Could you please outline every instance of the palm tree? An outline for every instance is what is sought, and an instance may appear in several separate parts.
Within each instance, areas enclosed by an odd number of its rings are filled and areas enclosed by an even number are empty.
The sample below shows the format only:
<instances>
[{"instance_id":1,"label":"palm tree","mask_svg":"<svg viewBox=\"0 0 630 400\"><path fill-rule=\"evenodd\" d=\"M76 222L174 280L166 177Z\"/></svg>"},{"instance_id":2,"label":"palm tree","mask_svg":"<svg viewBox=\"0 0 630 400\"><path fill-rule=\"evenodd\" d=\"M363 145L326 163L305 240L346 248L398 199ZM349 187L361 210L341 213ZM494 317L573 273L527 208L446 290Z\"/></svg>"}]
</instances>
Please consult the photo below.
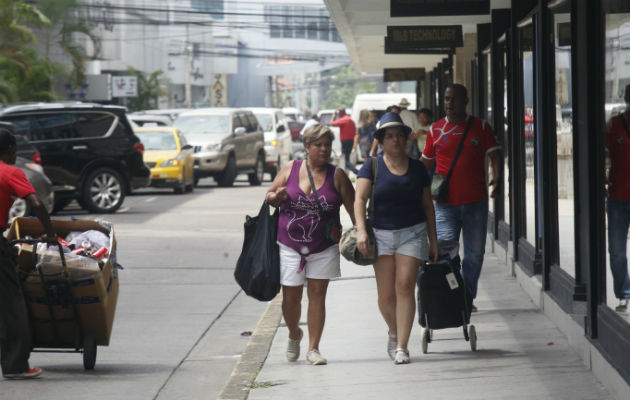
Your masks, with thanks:
<instances>
[{"instance_id":1,"label":"palm tree","mask_svg":"<svg viewBox=\"0 0 630 400\"><path fill-rule=\"evenodd\" d=\"M137 77L137 84L138 96L129 100L128 106L131 111L143 110L157 108L159 97L164 96L170 96L166 90L162 82L160 82L161 75L163 75L163 71L159 70L153 72L148 77L141 71L129 66L128 69L129 74Z\"/></svg>"},{"instance_id":2,"label":"palm tree","mask_svg":"<svg viewBox=\"0 0 630 400\"><path fill-rule=\"evenodd\" d=\"M50 97L40 92L41 80L50 81L51 77L43 74L46 70L50 70L52 66L42 66L40 59L30 46L36 42L36 38L29 25L40 27L50 23L37 7L14 0L0 0L0 102L6 103L15 101L31 99L29 94L33 94L38 98ZM38 66L35 70L29 71L33 66ZM37 93L28 93L33 89Z\"/></svg>"},{"instance_id":3,"label":"palm tree","mask_svg":"<svg viewBox=\"0 0 630 400\"><path fill-rule=\"evenodd\" d=\"M85 61L89 59L95 59L98 55L100 51L100 39L93 31L93 26L80 17L79 19L80 5L76 0L35 0L40 10L50 19L51 23L41 28L43 36L44 56L47 61L50 61L50 51L53 45L57 45L69 58L73 66L71 77L72 84L78 85L84 83L85 79ZM74 39L77 35L83 35L89 38L92 43L94 50L93 54L88 55L83 45L77 43Z\"/></svg>"}]
</instances>

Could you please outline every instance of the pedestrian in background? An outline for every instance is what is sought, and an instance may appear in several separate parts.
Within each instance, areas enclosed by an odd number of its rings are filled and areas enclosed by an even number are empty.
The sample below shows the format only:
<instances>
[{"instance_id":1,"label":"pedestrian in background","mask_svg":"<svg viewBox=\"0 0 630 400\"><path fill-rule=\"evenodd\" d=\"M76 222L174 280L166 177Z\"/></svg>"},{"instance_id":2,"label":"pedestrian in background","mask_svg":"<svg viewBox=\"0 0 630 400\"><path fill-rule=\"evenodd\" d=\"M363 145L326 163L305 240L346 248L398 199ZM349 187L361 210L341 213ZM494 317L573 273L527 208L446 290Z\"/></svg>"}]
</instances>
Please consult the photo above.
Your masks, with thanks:
<instances>
[{"instance_id":1,"label":"pedestrian in background","mask_svg":"<svg viewBox=\"0 0 630 400\"><path fill-rule=\"evenodd\" d=\"M277 238L280 250L281 281L283 293L282 309L284 319L289 330L289 338L286 355L288 361L296 361L300 354L300 342L304 334L299 327L303 286L307 281L309 348L306 359L312 365L326 364L327 360L319 353L319 345L325 323L325 301L329 280L340 276L340 256L338 242L330 237L330 227L340 221L340 206L344 206L354 223L353 205L355 193L352 185L344 171L329 163L334 135L328 127L321 125L313 125L305 133L303 138L307 156L305 160L296 160L286 164L275 179L266 196L266 200L272 205L280 208ZM315 188L310 184L309 171L310 169ZM315 200L314 189L317 194L319 203Z\"/></svg>"},{"instance_id":2,"label":"pedestrian in background","mask_svg":"<svg viewBox=\"0 0 630 400\"><path fill-rule=\"evenodd\" d=\"M361 157L365 158L369 157L369 152L371 148L374 138L374 134L376 130L376 125L373 120L373 113L366 109L361 110L359 118L359 127L358 131L359 135L359 148L361 152Z\"/></svg>"},{"instance_id":3,"label":"pedestrian in background","mask_svg":"<svg viewBox=\"0 0 630 400\"><path fill-rule=\"evenodd\" d=\"M415 294L416 280L420 264L430 258L437 260L438 250L434 208L430 192L430 182L424 166L420 161L408 158L405 151L405 144L411 129L405 125L396 113L390 112L381 117L375 137L383 147L384 155L377 158L378 165L376 177L372 173L372 158L366 160L359 173L357 183L357 192L354 210L357 223L357 245L362 254L367 254L368 236L366 229L366 206L374 181L374 214L372 223L376 240L378 257L374 265L377 287L379 308L388 328L387 352L397 365L410 363L408 344L416 309Z\"/></svg>"},{"instance_id":4,"label":"pedestrian in background","mask_svg":"<svg viewBox=\"0 0 630 400\"><path fill-rule=\"evenodd\" d=\"M41 368L31 368L28 361L32 347L28 315L18 276L16 272L16 263L15 254L4 236L0 234L0 363L3 376L9 379L24 379L38 377L42 372ZM23 171L15 167L17 146L15 137L6 129L0 127L0 229L4 232L8 227L9 210L16 198L22 198L26 200L42 224L46 233L46 240L51 243L58 244L46 208L39 200L34 189L27 179Z\"/></svg>"},{"instance_id":5,"label":"pedestrian in background","mask_svg":"<svg viewBox=\"0 0 630 400\"><path fill-rule=\"evenodd\" d=\"M351 154L355 149L359 139L355 123L353 121L343 108L338 108L333 116L332 126L339 127L340 129L340 138L342 149L342 153L345 158L345 162L346 170L349 170L355 174L359 172L352 163L350 158Z\"/></svg>"},{"instance_id":6,"label":"pedestrian in background","mask_svg":"<svg viewBox=\"0 0 630 400\"><path fill-rule=\"evenodd\" d=\"M402 98L398 106L400 110L399 114L403 123L410 128L412 133L418 129L418 122L416 113L408 109L411 104L407 98Z\"/></svg>"},{"instance_id":7,"label":"pedestrian in background","mask_svg":"<svg viewBox=\"0 0 630 400\"><path fill-rule=\"evenodd\" d=\"M469 100L466 88L460 84L451 84L446 87L444 94L444 110L447 116L433 124L429 131L422 158L428 172L436 165L435 173L447 176L452 164L459 145L467 129L468 131L461 153L456 163L448 185L448 198L446 202L436 202L435 206L438 240L458 241L463 233L464 255L462 265L462 273L465 284L471 295L475 298L485 252L488 212L488 185L493 187L490 197L494 198L501 178L501 169L503 162L501 154L501 147L490 125L482 119L467 115L466 108ZM486 186L485 164L486 156L490 157L492 172L492 178ZM473 303L472 310L477 311Z\"/></svg>"},{"instance_id":8,"label":"pedestrian in background","mask_svg":"<svg viewBox=\"0 0 630 400\"><path fill-rule=\"evenodd\" d=\"M302 129L301 130L299 135L301 139L308 128L314 125L319 124L319 118L317 114L313 114L306 122Z\"/></svg>"},{"instance_id":9,"label":"pedestrian in background","mask_svg":"<svg viewBox=\"0 0 630 400\"><path fill-rule=\"evenodd\" d=\"M608 123L605 141L607 155L610 161L610 168L607 175L607 206L608 228L608 249L610 257L610 266L613 279L614 294L619 301L615 311L622 312L627 311L628 303L630 296L630 281L626 251L628 230L630 225L630 85L626 85L625 92L626 110L622 113L613 117Z\"/></svg>"}]
</instances>

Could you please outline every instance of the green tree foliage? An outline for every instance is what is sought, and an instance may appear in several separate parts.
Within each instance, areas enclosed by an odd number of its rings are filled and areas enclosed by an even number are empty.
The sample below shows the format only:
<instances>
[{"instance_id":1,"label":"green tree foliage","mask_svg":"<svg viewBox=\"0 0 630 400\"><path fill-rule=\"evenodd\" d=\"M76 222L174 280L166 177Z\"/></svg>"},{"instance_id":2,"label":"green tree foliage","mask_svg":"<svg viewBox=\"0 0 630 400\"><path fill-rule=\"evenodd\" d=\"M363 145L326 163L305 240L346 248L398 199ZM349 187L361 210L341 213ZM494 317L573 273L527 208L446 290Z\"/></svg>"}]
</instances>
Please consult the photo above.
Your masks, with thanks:
<instances>
[{"instance_id":1,"label":"green tree foliage","mask_svg":"<svg viewBox=\"0 0 630 400\"><path fill-rule=\"evenodd\" d=\"M31 27L41 27L50 24L50 20L36 7L20 1L10 0L0 0L0 102L5 103L30 100L49 100L53 97L48 89L51 83L55 73L59 71L58 66L41 59L31 46L37 42Z\"/></svg>"},{"instance_id":2,"label":"green tree foliage","mask_svg":"<svg viewBox=\"0 0 630 400\"><path fill-rule=\"evenodd\" d=\"M322 79L324 87L324 91L322 109L329 109L343 107L351 107L357 94L364 93L371 93L375 92L375 83L363 79L359 73L350 65L346 65L330 70L322 74Z\"/></svg>"},{"instance_id":3,"label":"green tree foliage","mask_svg":"<svg viewBox=\"0 0 630 400\"><path fill-rule=\"evenodd\" d=\"M157 108L159 97L165 96L169 96L169 94L165 87L164 83L160 81L163 71L159 70L153 72L148 77L141 71L140 71L130 66L128 68L129 75L136 76L137 78L137 86L138 96L129 99L127 106L130 111L136 111Z\"/></svg>"}]
</instances>

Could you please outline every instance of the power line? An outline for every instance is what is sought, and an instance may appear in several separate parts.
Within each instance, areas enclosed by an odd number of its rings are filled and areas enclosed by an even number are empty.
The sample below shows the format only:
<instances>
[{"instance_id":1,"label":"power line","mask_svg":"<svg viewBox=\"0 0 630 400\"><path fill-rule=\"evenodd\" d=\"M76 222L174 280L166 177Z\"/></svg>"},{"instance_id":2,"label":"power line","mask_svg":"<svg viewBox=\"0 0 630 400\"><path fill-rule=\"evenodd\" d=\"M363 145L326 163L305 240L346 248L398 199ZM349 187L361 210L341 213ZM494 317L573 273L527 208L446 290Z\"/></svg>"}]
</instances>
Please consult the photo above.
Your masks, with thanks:
<instances>
[{"instance_id":1,"label":"power line","mask_svg":"<svg viewBox=\"0 0 630 400\"><path fill-rule=\"evenodd\" d=\"M330 20L330 15L310 15L304 14L300 15L292 14L258 13L214 11L206 11L183 9L166 9L142 7L124 6L118 6L107 4L100 5L84 4L83 7L88 8L92 8L131 11L138 11L162 13L179 13L188 14L207 15L211 16L215 15L232 16L280 17L285 18L294 18L298 17L300 18L323 19Z\"/></svg>"}]
</instances>

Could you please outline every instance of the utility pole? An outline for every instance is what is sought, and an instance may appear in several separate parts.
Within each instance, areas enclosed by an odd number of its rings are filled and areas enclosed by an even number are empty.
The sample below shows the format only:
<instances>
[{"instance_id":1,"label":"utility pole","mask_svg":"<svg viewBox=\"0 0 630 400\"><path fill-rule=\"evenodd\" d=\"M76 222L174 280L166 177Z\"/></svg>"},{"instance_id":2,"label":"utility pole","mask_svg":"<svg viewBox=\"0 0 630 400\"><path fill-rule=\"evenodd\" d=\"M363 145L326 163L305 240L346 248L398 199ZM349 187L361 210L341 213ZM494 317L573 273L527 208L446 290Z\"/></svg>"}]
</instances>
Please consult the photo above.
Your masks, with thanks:
<instances>
[{"instance_id":1,"label":"utility pole","mask_svg":"<svg viewBox=\"0 0 630 400\"><path fill-rule=\"evenodd\" d=\"M185 63L185 103L187 108L192 108L191 87L191 60L192 52L191 45L189 41L189 27L186 23L186 37L184 53L186 58Z\"/></svg>"}]
</instances>

